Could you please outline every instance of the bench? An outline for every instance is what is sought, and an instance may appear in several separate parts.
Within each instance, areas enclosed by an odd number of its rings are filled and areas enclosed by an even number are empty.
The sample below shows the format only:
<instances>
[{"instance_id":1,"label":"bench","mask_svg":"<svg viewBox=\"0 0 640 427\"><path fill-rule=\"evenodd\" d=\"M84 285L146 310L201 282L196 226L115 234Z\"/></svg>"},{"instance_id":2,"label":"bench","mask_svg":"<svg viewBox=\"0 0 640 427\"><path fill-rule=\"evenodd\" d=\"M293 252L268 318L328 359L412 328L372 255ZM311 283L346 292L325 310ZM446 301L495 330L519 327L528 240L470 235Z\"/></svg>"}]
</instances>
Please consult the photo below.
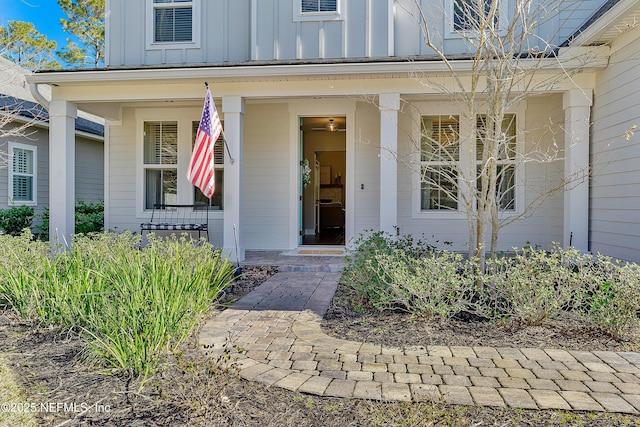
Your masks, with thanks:
<instances>
[{"instance_id":1,"label":"bench","mask_svg":"<svg viewBox=\"0 0 640 427\"><path fill-rule=\"evenodd\" d=\"M198 232L198 239L201 239L202 232L206 234L207 241L209 241L208 223L209 221L208 215L209 211L208 206L204 204L154 204L150 220L140 224L141 237L144 231L150 232L155 231Z\"/></svg>"}]
</instances>

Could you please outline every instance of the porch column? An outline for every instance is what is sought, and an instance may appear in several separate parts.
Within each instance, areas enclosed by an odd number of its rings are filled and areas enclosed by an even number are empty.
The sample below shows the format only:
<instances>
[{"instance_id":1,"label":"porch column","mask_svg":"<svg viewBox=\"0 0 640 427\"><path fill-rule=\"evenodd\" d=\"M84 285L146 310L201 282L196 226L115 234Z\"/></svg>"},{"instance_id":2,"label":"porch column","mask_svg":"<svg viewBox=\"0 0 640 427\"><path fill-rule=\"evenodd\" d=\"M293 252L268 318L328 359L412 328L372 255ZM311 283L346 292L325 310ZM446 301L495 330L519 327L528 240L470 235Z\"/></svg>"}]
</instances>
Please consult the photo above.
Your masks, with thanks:
<instances>
[{"instance_id":1,"label":"porch column","mask_svg":"<svg viewBox=\"0 0 640 427\"><path fill-rule=\"evenodd\" d=\"M394 234L395 236L394 226L398 226L397 217L397 158L398 112L400 105L400 95L396 93L379 95L379 107L381 114L380 129L380 230Z\"/></svg>"},{"instance_id":2,"label":"porch column","mask_svg":"<svg viewBox=\"0 0 640 427\"><path fill-rule=\"evenodd\" d=\"M241 201L242 193L242 169L243 161L242 157L243 149L243 123L245 111L245 100L239 96L224 96L222 100L222 110L224 114L224 130L232 162L227 153L225 157L224 180L224 220L223 249L224 255L234 262L244 260L245 254L241 225L242 205Z\"/></svg>"},{"instance_id":3,"label":"porch column","mask_svg":"<svg viewBox=\"0 0 640 427\"><path fill-rule=\"evenodd\" d=\"M567 184L564 193L564 211L563 248L571 246L585 252L589 250L589 146L590 109L592 102L592 89L575 89L565 91L563 98L563 105L565 116L565 146L564 177Z\"/></svg>"},{"instance_id":4,"label":"porch column","mask_svg":"<svg viewBox=\"0 0 640 427\"><path fill-rule=\"evenodd\" d=\"M75 231L75 119L77 115L77 108L70 102L63 100L54 100L49 103L50 126L49 131L49 237L51 243L58 243L68 246L71 242L71 236Z\"/></svg>"}]
</instances>

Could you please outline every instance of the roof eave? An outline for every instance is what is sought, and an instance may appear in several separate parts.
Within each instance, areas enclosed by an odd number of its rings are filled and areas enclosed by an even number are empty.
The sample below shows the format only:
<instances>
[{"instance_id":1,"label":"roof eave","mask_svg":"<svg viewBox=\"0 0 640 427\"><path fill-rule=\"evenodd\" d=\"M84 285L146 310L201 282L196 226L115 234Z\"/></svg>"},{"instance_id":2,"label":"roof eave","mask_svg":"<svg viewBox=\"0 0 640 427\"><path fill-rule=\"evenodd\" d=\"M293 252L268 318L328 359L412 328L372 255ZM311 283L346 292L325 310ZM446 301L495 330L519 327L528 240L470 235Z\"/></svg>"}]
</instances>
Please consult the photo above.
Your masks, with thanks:
<instances>
[{"instance_id":1,"label":"roof eave","mask_svg":"<svg viewBox=\"0 0 640 427\"><path fill-rule=\"evenodd\" d=\"M586 28L584 29L570 41L570 45L575 46L588 46L600 41L603 34L613 25L614 25L630 13L634 9L638 8L640 1L636 0L620 0Z\"/></svg>"}]
</instances>

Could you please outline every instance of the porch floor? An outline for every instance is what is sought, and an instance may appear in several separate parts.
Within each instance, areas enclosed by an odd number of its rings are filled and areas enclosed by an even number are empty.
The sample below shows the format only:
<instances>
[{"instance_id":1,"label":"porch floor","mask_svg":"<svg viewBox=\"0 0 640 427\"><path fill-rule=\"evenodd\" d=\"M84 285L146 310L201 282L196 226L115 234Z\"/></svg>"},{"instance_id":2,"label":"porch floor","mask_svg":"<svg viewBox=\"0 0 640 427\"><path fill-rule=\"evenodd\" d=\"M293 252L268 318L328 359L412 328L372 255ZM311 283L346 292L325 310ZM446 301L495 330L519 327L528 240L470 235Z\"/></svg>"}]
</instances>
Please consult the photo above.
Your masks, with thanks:
<instances>
[{"instance_id":1,"label":"porch floor","mask_svg":"<svg viewBox=\"0 0 640 427\"><path fill-rule=\"evenodd\" d=\"M241 266L267 266L276 267L278 272L338 272L342 270L345 264L343 247L334 247L324 246L320 247L304 246L297 250L288 252L274 251L247 251L245 254L245 260L241 262Z\"/></svg>"}]
</instances>

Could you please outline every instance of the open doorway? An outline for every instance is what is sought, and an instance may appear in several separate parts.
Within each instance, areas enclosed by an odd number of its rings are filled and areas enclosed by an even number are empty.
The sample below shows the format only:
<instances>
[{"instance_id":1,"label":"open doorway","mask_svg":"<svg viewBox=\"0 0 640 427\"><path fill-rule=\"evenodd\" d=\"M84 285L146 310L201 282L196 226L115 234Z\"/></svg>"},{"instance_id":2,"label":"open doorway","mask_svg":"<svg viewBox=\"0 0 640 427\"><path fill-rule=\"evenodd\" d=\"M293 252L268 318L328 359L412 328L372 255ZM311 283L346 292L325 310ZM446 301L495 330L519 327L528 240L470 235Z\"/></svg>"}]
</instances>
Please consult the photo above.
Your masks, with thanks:
<instances>
[{"instance_id":1,"label":"open doorway","mask_svg":"<svg viewBox=\"0 0 640 427\"><path fill-rule=\"evenodd\" d=\"M347 184L346 167L346 117L303 117L301 121L301 151L303 159L308 162L310 170L308 186L302 188L301 219L301 241L303 245L345 245L346 193L345 189Z\"/></svg>"}]
</instances>

